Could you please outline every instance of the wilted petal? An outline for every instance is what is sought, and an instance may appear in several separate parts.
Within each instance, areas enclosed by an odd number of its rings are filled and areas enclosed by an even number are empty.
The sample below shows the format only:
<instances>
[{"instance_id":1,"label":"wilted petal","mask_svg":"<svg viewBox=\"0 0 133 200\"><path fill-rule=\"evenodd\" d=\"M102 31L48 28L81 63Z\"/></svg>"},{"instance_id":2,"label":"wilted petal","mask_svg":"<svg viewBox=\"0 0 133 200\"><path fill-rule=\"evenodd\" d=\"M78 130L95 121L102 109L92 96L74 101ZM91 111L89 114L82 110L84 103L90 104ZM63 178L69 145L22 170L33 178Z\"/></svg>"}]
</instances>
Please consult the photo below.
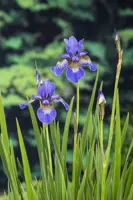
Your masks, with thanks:
<instances>
[{"instance_id":1,"label":"wilted petal","mask_svg":"<svg viewBox=\"0 0 133 200\"><path fill-rule=\"evenodd\" d=\"M70 56L69 54L68 54L60 54L60 58L66 59L71 57Z\"/></svg>"},{"instance_id":2,"label":"wilted petal","mask_svg":"<svg viewBox=\"0 0 133 200\"><path fill-rule=\"evenodd\" d=\"M66 59L61 62L57 62L56 66L52 67L51 70L56 76L60 76L65 68L68 66L68 61Z\"/></svg>"},{"instance_id":3,"label":"wilted petal","mask_svg":"<svg viewBox=\"0 0 133 200\"><path fill-rule=\"evenodd\" d=\"M83 77L84 77L85 74L83 69L81 67L77 68L71 68L69 67L66 72L66 76L68 80L74 83L76 83Z\"/></svg>"},{"instance_id":4,"label":"wilted petal","mask_svg":"<svg viewBox=\"0 0 133 200\"><path fill-rule=\"evenodd\" d=\"M99 89L98 92L98 104L105 103L106 103L106 100L104 95L102 91Z\"/></svg>"},{"instance_id":5,"label":"wilted petal","mask_svg":"<svg viewBox=\"0 0 133 200\"><path fill-rule=\"evenodd\" d=\"M69 105L66 103L64 99L60 98L61 99L55 99L54 101L55 103L60 102L64 105L64 106L67 111L69 109Z\"/></svg>"},{"instance_id":6,"label":"wilted petal","mask_svg":"<svg viewBox=\"0 0 133 200\"><path fill-rule=\"evenodd\" d=\"M28 102L26 102L22 104L19 104L20 109L24 109L26 107L31 103L35 101L36 100L32 99Z\"/></svg>"},{"instance_id":7,"label":"wilted petal","mask_svg":"<svg viewBox=\"0 0 133 200\"><path fill-rule=\"evenodd\" d=\"M89 62L88 64L91 71L96 71L97 69L97 65L92 62Z\"/></svg>"},{"instance_id":8,"label":"wilted petal","mask_svg":"<svg viewBox=\"0 0 133 200\"><path fill-rule=\"evenodd\" d=\"M55 119L57 114L56 115L56 110L53 108L45 107L47 108L40 108L37 110L37 114L38 118L41 122L45 124L49 124Z\"/></svg>"},{"instance_id":9,"label":"wilted petal","mask_svg":"<svg viewBox=\"0 0 133 200\"><path fill-rule=\"evenodd\" d=\"M35 95L33 93L32 98L33 99L38 100L42 100L41 96Z\"/></svg>"}]
</instances>

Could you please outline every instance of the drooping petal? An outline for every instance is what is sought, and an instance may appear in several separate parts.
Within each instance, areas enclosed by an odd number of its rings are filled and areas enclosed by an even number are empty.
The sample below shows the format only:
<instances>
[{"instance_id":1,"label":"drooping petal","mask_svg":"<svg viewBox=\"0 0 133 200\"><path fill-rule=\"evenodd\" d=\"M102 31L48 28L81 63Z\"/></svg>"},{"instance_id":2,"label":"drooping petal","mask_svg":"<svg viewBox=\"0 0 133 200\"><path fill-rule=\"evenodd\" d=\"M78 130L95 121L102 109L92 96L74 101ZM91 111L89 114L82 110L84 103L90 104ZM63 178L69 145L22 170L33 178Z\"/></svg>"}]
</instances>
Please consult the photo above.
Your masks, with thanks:
<instances>
[{"instance_id":1,"label":"drooping petal","mask_svg":"<svg viewBox=\"0 0 133 200\"><path fill-rule=\"evenodd\" d=\"M55 103L60 102L64 105L64 106L67 111L69 109L69 105L66 103L64 99L60 98L61 99L55 99L54 101Z\"/></svg>"},{"instance_id":2,"label":"drooping petal","mask_svg":"<svg viewBox=\"0 0 133 200\"><path fill-rule=\"evenodd\" d=\"M79 60L80 60L80 63L82 67L84 66L88 66L91 61L90 60L89 56L88 55L85 55L81 56Z\"/></svg>"},{"instance_id":3,"label":"drooping petal","mask_svg":"<svg viewBox=\"0 0 133 200\"><path fill-rule=\"evenodd\" d=\"M69 67L66 72L66 76L68 80L74 83L76 83L83 77L84 77L85 74L83 69L81 68L83 67L75 68L71 68Z\"/></svg>"},{"instance_id":4,"label":"drooping petal","mask_svg":"<svg viewBox=\"0 0 133 200\"><path fill-rule=\"evenodd\" d=\"M68 66L68 61L66 59L61 62L57 62L56 66L52 67L51 70L56 76L60 76L65 68Z\"/></svg>"},{"instance_id":5,"label":"drooping petal","mask_svg":"<svg viewBox=\"0 0 133 200\"><path fill-rule=\"evenodd\" d=\"M32 99L39 100L41 101L42 99L42 97L38 95L34 95L33 93L32 98Z\"/></svg>"},{"instance_id":6,"label":"drooping petal","mask_svg":"<svg viewBox=\"0 0 133 200\"><path fill-rule=\"evenodd\" d=\"M70 58L70 55L68 54L60 54L60 58L65 59Z\"/></svg>"},{"instance_id":7,"label":"drooping petal","mask_svg":"<svg viewBox=\"0 0 133 200\"><path fill-rule=\"evenodd\" d=\"M56 94L58 95L54 95L51 97L51 101L56 99L60 98L60 94Z\"/></svg>"},{"instance_id":8,"label":"drooping petal","mask_svg":"<svg viewBox=\"0 0 133 200\"><path fill-rule=\"evenodd\" d=\"M20 109L24 109L26 107L31 103L35 101L36 100L32 99L28 102L26 102L22 104L19 104Z\"/></svg>"},{"instance_id":9,"label":"drooping petal","mask_svg":"<svg viewBox=\"0 0 133 200\"><path fill-rule=\"evenodd\" d=\"M37 116L40 121L45 124L49 124L55 119L57 114L56 115L56 110L53 108L45 107L47 108L39 108L37 111Z\"/></svg>"},{"instance_id":10,"label":"drooping petal","mask_svg":"<svg viewBox=\"0 0 133 200\"><path fill-rule=\"evenodd\" d=\"M88 64L91 71L96 71L97 69L97 65L92 62L88 62L90 63Z\"/></svg>"},{"instance_id":11,"label":"drooping petal","mask_svg":"<svg viewBox=\"0 0 133 200\"><path fill-rule=\"evenodd\" d=\"M92 71L96 71L97 69L97 65L92 62L89 57L90 56L84 55L86 56L81 56L80 59L80 61L79 61L82 67L85 66L89 66L90 70Z\"/></svg>"},{"instance_id":12,"label":"drooping petal","mask_svg":"<svg viewBox=\"0 0 133 200\"><path fill-rule=\"evenodd\" d=\"M88 54L88 52L81 52L80 51L79 56L84 56Z\"/></svg>"},{"instance_id":13,"label":"drooping petal","mask_svg":"<svg viewBox=\"0 0 133 200\"><path fill-rule=\"evenodd\" d=\"M98 92L98 104L106 103L106 100L104 95L102 91L99 89Z\"/></svg>"}]
</instances>

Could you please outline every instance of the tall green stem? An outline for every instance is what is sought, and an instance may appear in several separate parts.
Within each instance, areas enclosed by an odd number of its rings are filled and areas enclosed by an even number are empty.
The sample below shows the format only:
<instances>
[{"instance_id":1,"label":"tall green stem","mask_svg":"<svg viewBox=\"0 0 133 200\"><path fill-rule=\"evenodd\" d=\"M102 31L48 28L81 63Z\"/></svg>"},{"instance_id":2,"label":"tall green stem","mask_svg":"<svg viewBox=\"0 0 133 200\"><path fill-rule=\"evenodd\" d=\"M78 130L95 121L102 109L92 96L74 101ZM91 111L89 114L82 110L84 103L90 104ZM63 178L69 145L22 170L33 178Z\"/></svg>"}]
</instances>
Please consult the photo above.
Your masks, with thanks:
<instances>
[{"instance_id":1,"label":"tall green stem","mask_svg":"<svg viewBox=\"0 0 133 200\"><path fill-rule=\"evenodd\" d=\"M99 140L100 138L100 145L102 157L102 177L101 192L101 200L105 200L105 184L106 176L105 165L106 167L105 162L104 148L103 145L103 119L100 119L100 133L99 138L100 136Z\"/></svg>"},{"instance_id":2,"label":"tall green stem","mask_svg":"<svg viewBox=\"0 0 133 200\"><path fill-rule=\"evenodd\" d=\"M79 116L79 103L80 99L79 94L79 82L78 80L77 86L77 90L76 103L76 119L77 127L78 129Z\"/></svg>"},{"instance_id":3,"label":"tall green stem","mask_svg":"<svg viewBox=\"0 0 133 200\"><path fill-rule=\"evenodd\" d=\"M46 132L45 135L46 133L46 137L48 152L48 157L49 163L49 167L51 174L51 176L53 176L52 163L51 151L50 144L49 134L48 130L48 126L47 124L45 128Z\"/></svg>"}]
</instances>

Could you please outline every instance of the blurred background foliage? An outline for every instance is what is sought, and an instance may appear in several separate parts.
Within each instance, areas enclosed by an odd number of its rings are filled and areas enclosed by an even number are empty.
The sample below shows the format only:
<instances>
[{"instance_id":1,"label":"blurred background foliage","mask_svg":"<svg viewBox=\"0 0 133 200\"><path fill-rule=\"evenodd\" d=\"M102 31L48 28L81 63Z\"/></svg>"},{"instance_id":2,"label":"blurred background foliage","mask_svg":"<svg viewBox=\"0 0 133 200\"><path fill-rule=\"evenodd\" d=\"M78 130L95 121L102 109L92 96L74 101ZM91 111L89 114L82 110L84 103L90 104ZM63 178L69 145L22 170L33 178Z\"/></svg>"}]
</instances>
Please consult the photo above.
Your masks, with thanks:
<instances>
[{"instance_id":1,"label":"blurred background foliage","mask_svg":"<svg viewBox=\"0 0 133 200\"><path fill-rule=\"evenodd\" d=\"M114 27L117 30L122 42L122 46L124 53L123 67L119 86L122 111L122 117L127 110L132 114L133 93L132 89L133 77L133 23L133 0L124 1L118 0L113 1L107 0L34 0L1 0L0 7L0 89L3 96L3 100L6 110L6 116L10 134L17 150L17 142L15 134L15 117L18 117L23 130L31 158L31 164L33 164L33 173L37 172L37 159L32 162L33 148L35 145L33 134L31 129L31 123L29 117L28 109L22 111L18 108L18 104L24 102L28 96L29 99L32 94L36 94L35 69L35 60L37 64L43 79L48 78L56 83L57 87L57 93L59 92L66 101L70 102L71 97L75 94L75 86L67 81L64 72L62 77L55 77L50 71L50 67L55 65L59 58L59 54L65 52L65 46L63 39L74 35L78 40L84 38L85 40L84 49L88 51L91 58L100 67L100 77L99 84L103 79L104 83L103 91L107 98L106 115L106 119L105 144L108 133L108 120L111 108L111 101L113 93L113 89L117 60L117 56L113 36ZM86 75L81 82L81 108L80 125L84 124L84 116L95 77L95 73L91 73L87 67L85 70ZM62 108L58 106L58 120L60 120L62 126L66 114ZM132 135L132 130L129 126L129 138L127 138L124 151L126 151L126 146ZM71 150L68 153L68 161L71 162ZM72 143L72 137L70 137L70 150ZM35 103L35 110L39 105ZM0 181L5 184L1 177Z\"/></svg>"}]
</instances>

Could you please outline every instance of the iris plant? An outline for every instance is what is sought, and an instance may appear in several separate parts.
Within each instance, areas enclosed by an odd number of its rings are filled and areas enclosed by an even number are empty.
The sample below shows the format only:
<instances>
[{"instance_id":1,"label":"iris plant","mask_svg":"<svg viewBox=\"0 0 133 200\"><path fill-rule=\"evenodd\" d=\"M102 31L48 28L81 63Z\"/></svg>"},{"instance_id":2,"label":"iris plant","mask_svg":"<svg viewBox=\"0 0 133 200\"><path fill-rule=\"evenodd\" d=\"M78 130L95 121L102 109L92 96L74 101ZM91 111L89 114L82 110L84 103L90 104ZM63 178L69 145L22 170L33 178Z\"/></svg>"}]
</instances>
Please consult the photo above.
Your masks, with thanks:
<instances>
[{"instance_id":1,"label":"iris plant","mask_svg":"<svg viewBox=\"0 0 133 200\"><path fill-rule=\"evenodd\" d=\"M84 39L77 41L75 37L73 36L72 36L68 39L64 39L64 41L66 45L66 54L62 54L59 56L63 59L61 62L57 62L56 66L52 67L51 70L56 76L60 76L65 68L66 70L66 76L68 80L74 83L76 83L85 75L83 67L88 65L91 71L95 71L97 70L97 66L92 62L87 54L89 53L82 51L81 51L83 47Z\"/></svg>"},{"instance_id":2,"label":"iris plant","mask_svg":"<svg viewBox=\"0 0 133 200\"><path fill-rule=\"evenodd\" d=\"M64 106L67 111L69 109L69 105L61 98L59 94L55 95L54 94L56 86L54 83L49 81L48 79L43 82L41 81L40 76L37 70L36 72L36 79L38 87L38 95L32 95L32 99L28 102L19 105L21 109L23 109L31 103L35 101L35 100L39 100L40 102L40 108L38 108L37 112L37 116L40 121L45 124L49 124L56 118L57 112L56 114L56 110L53 106L53 101L54 103L61 102Z\"/></svg>"}]
</instances>

